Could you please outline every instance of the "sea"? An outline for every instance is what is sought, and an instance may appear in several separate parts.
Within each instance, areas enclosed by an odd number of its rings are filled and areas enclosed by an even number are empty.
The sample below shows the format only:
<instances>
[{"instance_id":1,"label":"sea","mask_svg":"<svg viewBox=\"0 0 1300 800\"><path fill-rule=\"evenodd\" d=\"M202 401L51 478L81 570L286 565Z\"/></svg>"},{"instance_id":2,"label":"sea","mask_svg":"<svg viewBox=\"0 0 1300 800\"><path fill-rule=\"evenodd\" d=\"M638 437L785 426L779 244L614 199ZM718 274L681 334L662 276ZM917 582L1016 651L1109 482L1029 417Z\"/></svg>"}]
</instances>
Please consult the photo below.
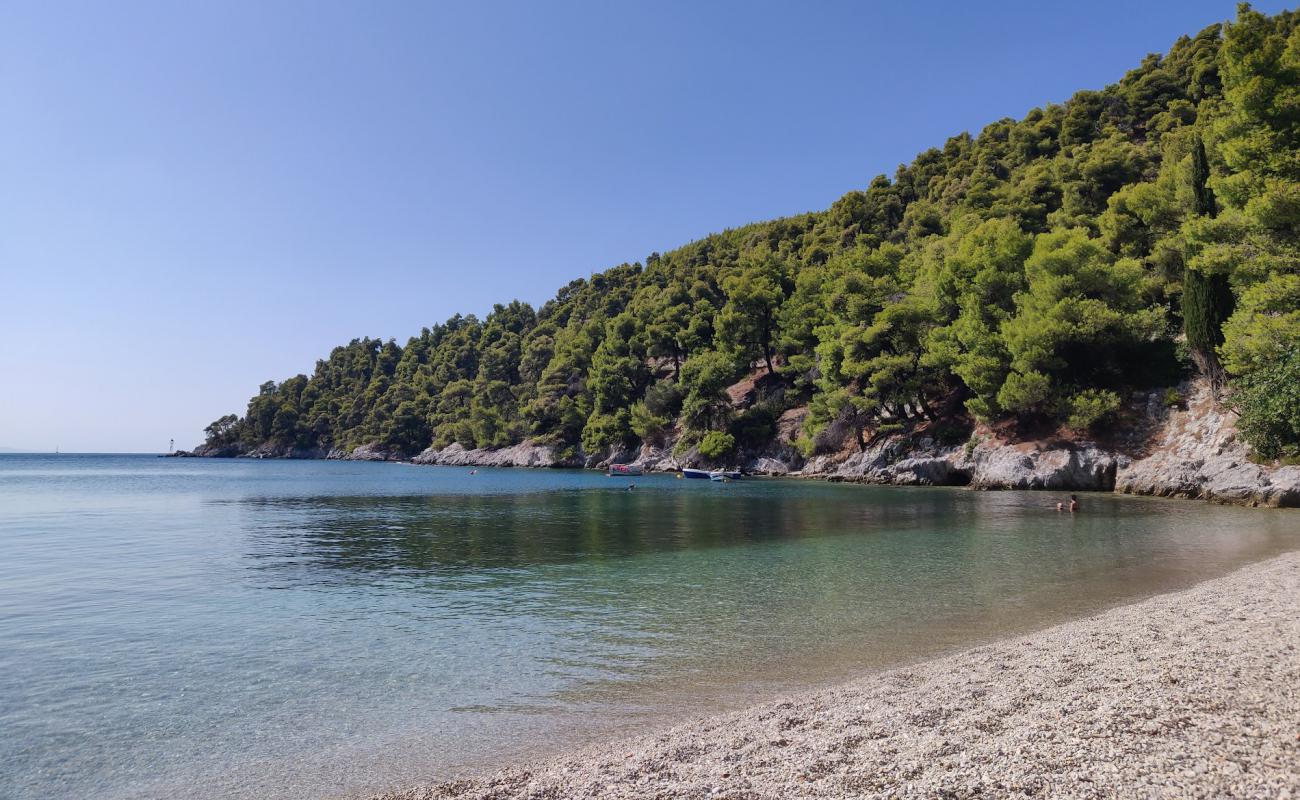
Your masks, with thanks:
<instances>
[{"instance_id":1,"label":"sea","mask_svg":"<svg viewBox=\"0 0 1300 800\"><path fill-rule=\"evenodd\" d=\"M0 798L345 797L439 781L611 737L630 735L1044 627L1195 583L1300 546L1300 512L1215 506L1193 501L1082 494L1079 514L1056 511L1064 493L880 487L801 480L749 479L720 483L656 475L611 478L592 471L428 467L394 463L160 458L152 455L32 455L0 454Z\"/></svg>"}]
</instances>

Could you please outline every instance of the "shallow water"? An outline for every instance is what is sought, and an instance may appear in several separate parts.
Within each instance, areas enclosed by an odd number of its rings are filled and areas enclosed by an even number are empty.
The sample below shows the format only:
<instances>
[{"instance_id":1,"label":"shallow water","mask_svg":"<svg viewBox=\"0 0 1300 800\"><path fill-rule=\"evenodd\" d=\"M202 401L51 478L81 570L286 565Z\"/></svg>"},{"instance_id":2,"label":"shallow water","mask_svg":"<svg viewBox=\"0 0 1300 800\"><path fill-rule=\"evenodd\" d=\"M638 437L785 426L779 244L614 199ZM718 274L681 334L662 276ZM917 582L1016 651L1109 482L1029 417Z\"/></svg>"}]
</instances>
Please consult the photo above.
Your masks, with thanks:
<instances>
[{"instance_id":1,"label":"shallow water","mask_svg":"<svg viewBox=\"0 0 1300 800\"><path fill-rule=\"evenodd\" d=\"M657 476L613 480L590 472L442 468L372 463L184 460L137 456L0 456L0 796L156 797L183 792L205 797L318 797L350 794L436 780L485 764L651 726L1038 627L1218 575L1300 544L1300 513L1084 494L1084 514L1057 514L1054 494L884 488L764 479L722 484Z\"/></svg>"}]
</instances>

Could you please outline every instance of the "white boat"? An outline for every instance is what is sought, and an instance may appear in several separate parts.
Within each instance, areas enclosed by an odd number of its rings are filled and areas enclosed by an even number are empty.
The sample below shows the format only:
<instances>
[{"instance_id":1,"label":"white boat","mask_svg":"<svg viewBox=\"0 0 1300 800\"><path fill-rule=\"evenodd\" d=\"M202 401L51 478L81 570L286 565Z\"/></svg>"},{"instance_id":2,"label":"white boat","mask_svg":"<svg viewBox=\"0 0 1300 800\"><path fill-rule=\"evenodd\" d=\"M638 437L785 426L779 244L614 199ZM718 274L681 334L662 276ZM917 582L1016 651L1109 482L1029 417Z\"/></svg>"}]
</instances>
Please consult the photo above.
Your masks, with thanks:
<instances>
[{"instance_id":1,"label":"white boat","mask_svg":"<svg viewBox=\"0 0 1300 800\"><path fill-rule=\"evenodd\" d=\"M643 475L643 467L632 464L610 464L608 471L609 476L638 476Z\"/></svg>"},{"instance_id":2,"label":"white boat","mask_svg":"<svg viewBox=\"0 0 1300 800\"><path fill-rule=\"evenodd\" d=\"M739 471L716 470L709 473L710 479L715 480L740 480L744 475Z\"/></svg>"},{"instance_id":3,"label":"white boat","mask_svg":"<svg viewBox=\"0 0 1300 800\"><path fill-rule=\"evenodd\" d=\"M698 469L684 468L681 470L683 477L690 479L710 479L711 476L709 471Z\"/></svg>"}]
</instances>

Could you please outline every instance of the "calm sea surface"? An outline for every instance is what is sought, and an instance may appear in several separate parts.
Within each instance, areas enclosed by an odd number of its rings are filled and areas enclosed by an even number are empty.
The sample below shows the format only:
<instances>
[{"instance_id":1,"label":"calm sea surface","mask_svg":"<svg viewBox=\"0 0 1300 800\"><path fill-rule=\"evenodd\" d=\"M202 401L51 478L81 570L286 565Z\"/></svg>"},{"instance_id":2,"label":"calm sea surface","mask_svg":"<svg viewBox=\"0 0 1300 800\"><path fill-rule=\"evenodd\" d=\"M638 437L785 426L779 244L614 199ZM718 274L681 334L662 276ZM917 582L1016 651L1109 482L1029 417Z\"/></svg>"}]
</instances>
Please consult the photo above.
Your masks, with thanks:
<instances>
[{"instance_id":1,"label":"calm sea surface","mask_svg":"<svg viewBox=\"0 0 1300 800\"><path fill-rule=\"evenodd\" d=\"M618 735L1045 625L1213 576L1300 545L1300 513L1087 495L1076 518L1050 510L1058 494L884 488L761 479L722 485L660 476L613 480L590 472L432 468L391 464L160 459L148 456L0 456L0 797L328 797L408 785L594 738Z\"/></svg>"}]
</instances>

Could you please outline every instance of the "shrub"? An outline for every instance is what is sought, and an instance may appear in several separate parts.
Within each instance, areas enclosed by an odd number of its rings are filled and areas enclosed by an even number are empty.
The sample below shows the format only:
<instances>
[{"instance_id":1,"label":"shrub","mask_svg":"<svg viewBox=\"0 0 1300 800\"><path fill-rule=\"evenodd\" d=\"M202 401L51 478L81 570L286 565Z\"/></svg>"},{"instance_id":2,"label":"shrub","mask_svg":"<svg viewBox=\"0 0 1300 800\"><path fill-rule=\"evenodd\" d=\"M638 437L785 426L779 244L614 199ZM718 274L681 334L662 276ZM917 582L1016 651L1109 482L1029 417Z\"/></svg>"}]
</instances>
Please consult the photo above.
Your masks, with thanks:
<instances>
[{"instance_id":1,"label":"shrub","mask_svg":"<svg viewBox=\"0 0 1300 800\"><path fill-rule=\"evenodd\" d=\"M630 425L633 432L642 440L648 442L658 441L670 422L669 416L655 414L646 402L638 401L630 409Z\"/></svg>"},{"instance_id":2,"label":"shrub","mask_svg":"<svg viewBox=\"0 0 1300 800\"><path fill-rule=\"evenodd\" d=\"M1090 389L1079 393L1069 401L1069 413L1067 424L1075 430L1086 430L1111 417L1119 408L1121 404L1120 397L1114 391Z\"/></svg>"},{"instance_id":3,"label":"shrub","mask_svg":"<svg viewBox=\"0 0 1300 800\"><path fill-rule=\"evenodd\" d=\"M1183 406L1185 399L1183 393L1176 388L1170 387L1165 390L1163 394L1162 401L1165 406L1169 408L1175 408Z\"/></svg>"},{"instance_id":4,"label":"shrub","mask_svg":"<svg viewBox=\"0 0 1300 800\"><path fill-rule=\"evenodd\" d=\"M809 458L815 454L817 447L815 437L809 435L801 432L797 437L794 444L802 456Z\"/></svg>"},{"instance_id":5,"label":"shrub","mask_svg":"<svg viewBox=\"0 0 1300 800\"><path fill-rule=\"evenodd\" d=\"M677 439L673 446L673 455L680 457L699 443L701 436L698 431L692 431L688 429L682 432L681 436Z\"/></svg>"},{"instance_id":6,"label":"shrub","mask_svg":"<svg viewBox=\"0 0 1300 800\"><path fill-rule=\"evenodd\" d=\"M631 415L627 409L620 409L612 414L593 412L582 432L582 445L585 452L589 454L600 452L612 446L630 446L633 442L633 432L631 426Z\"/></svg>"},{"instance_id":7,"label":"shrub","mask_svg":"<svg viewBox=\"0 0 1300 800\"><path fill-rule=\"evenodd\" d=\"M648 411L655 416L660 417L674 418L680 413L683 402L683 394L679 386L670 379L658 382L647 389L644 398L644 403Z\"/></svg>"},{"instance_id":8,"label":"shrub","mask_svg":"<svg viewBox=\"0 0 1300 800\"><path fill-rule=\"evenodd\" d=\"M726 424L730 414L729 402L725 390L735 376L735 366L731 359L720 353L709 351L691 357L680 368L680 384L686 391L682 404L682 417L687 426L699 430L704 430L714 425Z\"/></svg>"},{"instance_id":9,"label":"shrub","mask_svg":"<svg viewBox=\"0 0 1300 800\"><path fill-rule=\"evenodd\" d=\"M743 447L755 447L762 446L776 434L776 416L771 409L764 406L754 406L746 411L734 420L728 430L734 437L737 443Z\"/></svg>"},{"instance_id":10,"label":"shrub","mask_svg":"<svg viewBox=\"0 0 1300 800\"><path fill-rule=\"evenodd\" d=\"M970 427L965 425L949 423L937 425L933 433L934 439L943 445L950 446L960 444L969 440L972 432Z\"/></svg>"},{"instance_id":11,"label":"shrub","mask_svg":"<svg viewBox=\"0 0 1300 800\"><path fill-rule=\"evenodd\" d=\"M1005 409L1015 412L1028 412L1037 410L1051 395L1051 381L1046 374L1034 371L1024 373L1012 372L1007 377L997 396L998 403Z\"/></svg>"},{"instance_id":12,"label":"shrub","mask_svg":"<svg viewBox=\"0 0 1300 800\"><path fill-rule=\"evenodd\" d=\"M735 446L735 439L731 434L719 431L710 431L704 435L699 445L699 451L701 455L710 460L717 459L731 452Z\"/></svg>"},{"instance_id":13,"label":"shrub","mask_svg":"<svg viewBox=\"0 0 1300 800\"><path fill-rule=\"evenodd\" d=\"M1288 458L1300 456L1300 349L1297 349L1232 381L1232 399L1240 415L1238 427L1246 441L1258 455L1268 459Z\"/></svg>"}]
</instances>

